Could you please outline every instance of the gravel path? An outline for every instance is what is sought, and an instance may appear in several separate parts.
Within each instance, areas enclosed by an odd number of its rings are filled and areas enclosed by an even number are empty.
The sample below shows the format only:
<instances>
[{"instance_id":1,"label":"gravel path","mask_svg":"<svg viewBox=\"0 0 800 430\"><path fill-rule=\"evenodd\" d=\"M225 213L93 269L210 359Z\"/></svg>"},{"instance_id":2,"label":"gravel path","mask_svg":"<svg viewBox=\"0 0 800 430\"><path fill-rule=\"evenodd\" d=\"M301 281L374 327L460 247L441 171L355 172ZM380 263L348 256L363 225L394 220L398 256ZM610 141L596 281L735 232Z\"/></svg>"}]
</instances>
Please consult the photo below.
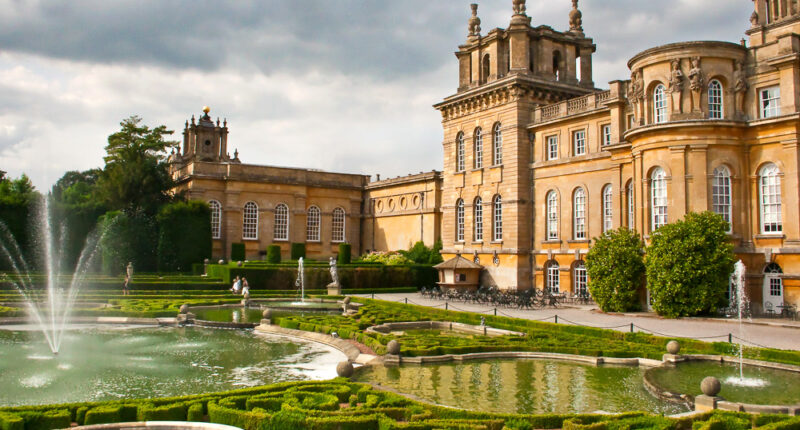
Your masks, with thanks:
<instances>
[{"instance_id":1,"label":"gravel path","mask_svg":"<svg viewBox=\"0 0 800 430\"><path fill-rule=\"evenodd\" d=\"M612 329L629 333L632 322L634 331L651 333L668 337L686 337L710 342L719 341L728 341L730 335L736 343L740 339L747 345L784 349L800 350L800 321L793 321L782 319L754 319L741 324L734 320L703 318L663 319L651 313L607 314L597 311L595 306L568 306L570 307L549 308L538 310L521 310L506 308L497 308L497 315L527 319L554 322L557 315L559 324L573 324ZM403 294L375 294L376 299L414 304L430 307L445 308L445 300L425 299L418 293L405 293ZM451 302L447 304L448 309L490 314L494 314L495 308L491 306L456 302Z\"/></svg>"}]
</instances>

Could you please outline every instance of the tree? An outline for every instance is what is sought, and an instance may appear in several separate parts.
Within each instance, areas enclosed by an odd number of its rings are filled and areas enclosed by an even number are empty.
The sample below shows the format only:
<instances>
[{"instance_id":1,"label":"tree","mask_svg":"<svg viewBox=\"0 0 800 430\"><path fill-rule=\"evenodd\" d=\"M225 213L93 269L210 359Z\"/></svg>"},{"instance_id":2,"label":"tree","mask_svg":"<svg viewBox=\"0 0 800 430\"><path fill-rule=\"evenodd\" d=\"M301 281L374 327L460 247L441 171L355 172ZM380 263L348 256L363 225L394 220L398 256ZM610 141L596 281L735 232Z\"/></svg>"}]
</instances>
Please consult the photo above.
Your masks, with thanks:
<instances>
[{"instance_id":1,"label":"tree","mask_svg":"<svg viewBox=\"0 0 800 430\"><path fill-rule=\"evenodd\" d=\"M720 215L707 211L702 213L689 213L683 220L662 226L652 234L645 258L647 281L653 308L659 314L668 317L690 316L714 312L717 308L726 306L725 294L734 265L733 246L730 242L727 233L729 225Z\"/></svg>"},{"instance_id":2,"label":"tree","mask_svg":"<svg viewBox=\"0 0 800 430\"><path fill-rule=\"evenodd\" d=\"M18 179L12 179L5 176L5 171L0 176L0 219L8 229L7 233L11 235L18 245L22 255L29 265L36 265L36 250L32 248L35 242L31 234L34 230L35 222L32 215L41 201L41 197L27 176L23 173ZM5 269L10 268L4 258L0 258L0 268ZM2 242L11 240L13 238L1 237ZM3 243L8 248L14 245Z\"/></svg>"},{"instance_id":3,"label":"tree","mask_svg":"<svg viewBox=\"0 0 800 430\"><path fill-rule=\"evenodd\" d=\"M586 267L588 279L588 288L592 296L603 311L608 312L622 312L639 309L638 290L642 285L644 278L645 268L643 260L643 244L639 235L635 231L622 227L616 230L609 230L595 240L595 245L591 248L586 257Z\"/></svg>"},{"instance_id":4,"label":"tree","mask_svg":"<svg viewBox=\"0 0 800 430\"><path fill-rule=\"evenodd\" d=\"M207 203L199 201L190 201L188 202L175 202L162 206L158 214L157 219L159 233L158 250L158 270L163 271L186 271L191 269L193 263L200 263L211 256L212 243L210 213L210 209Z\"/></svg>"},{"instance_id":5,"label":"tree","mask_svg":"<svg viewBox=\"0 0 800 430\"><path fill-rule=\"evenodd\" d=\"M137 116L131 116L120 123L122 129L108 137L108 144L105 148L107 154L104 158L106 164L97 184L99 197L110 210L123 210L133 213L141 210L153 216L160 206L173 198L170 192L174 185L168 171L167 150L177 145L177 141L169 141L164 138L174 133L163 125L153 128L141 124L142 120Z\"/></svg>"},{"instance_id":6,"label":"tree","mask_svg":"<svg viewBox=\"0 0 800 430\"><path fill-rule=\"evenodd\" d=\"M146 272L157 271L157 259L158 229L152 217L140 211L131 213L120 211L109 211L100 218L99 227L102 231L99 244L102 252L102 267L105 274L118 275L124 272L126 265L132 261L136 272Z\"/></svg>"}]
</instances>

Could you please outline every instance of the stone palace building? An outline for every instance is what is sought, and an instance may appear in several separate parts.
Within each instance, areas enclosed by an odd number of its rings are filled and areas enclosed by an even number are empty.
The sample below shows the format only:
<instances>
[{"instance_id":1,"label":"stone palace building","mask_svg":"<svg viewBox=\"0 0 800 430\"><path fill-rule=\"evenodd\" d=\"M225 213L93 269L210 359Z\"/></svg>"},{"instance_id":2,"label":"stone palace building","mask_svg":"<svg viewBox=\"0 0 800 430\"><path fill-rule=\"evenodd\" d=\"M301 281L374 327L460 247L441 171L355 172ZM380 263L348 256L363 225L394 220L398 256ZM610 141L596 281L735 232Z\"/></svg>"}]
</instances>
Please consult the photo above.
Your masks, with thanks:
<instances>
[{"instance_id":1,"label":"stone palace building","mask_svg":"<svg viewBox=\"0 0 800 430\"><path fill-rule=\"evenodd\" d=\"M684 42L655 47L634 55L628 62L630 79L609 82L607 90L597 89L592 79L593 40L584 33L578 2L574 0L565 32L546 25L533 25L525 9L525 0L512 0L509 26L482 33L476 5L472 5L467 38L455 53L459 72L457 91L434 106L442 114L444 162L443 170L374 182L367 176L243 164L227 155L227 125L214 124L207 114L186 126L182 153L174 155L173 173L181 189L213 206L214 255L228 255L231 242L246 242L249 257L257 258L271 242L282 244L287 255L289 242L306 242L310 257L332 256L338 242L348 241L356 251L403 249L419 239L429 244L441 237L445 259L461 255L484 266L481 284L517 289L544 288L573 294L586 289L584 258L595 236L623 225L637 230L646 240L657 227L682 218L687 212L711 210L720 214L731 224L730 239L748 269L747 280L751 301L758 307L775 310L785 302L800 304L800 213L798 136L800 110L800 3L796 0L755 0L747 37L739 43L712 41Z\"/></svg>"}]
</instances>

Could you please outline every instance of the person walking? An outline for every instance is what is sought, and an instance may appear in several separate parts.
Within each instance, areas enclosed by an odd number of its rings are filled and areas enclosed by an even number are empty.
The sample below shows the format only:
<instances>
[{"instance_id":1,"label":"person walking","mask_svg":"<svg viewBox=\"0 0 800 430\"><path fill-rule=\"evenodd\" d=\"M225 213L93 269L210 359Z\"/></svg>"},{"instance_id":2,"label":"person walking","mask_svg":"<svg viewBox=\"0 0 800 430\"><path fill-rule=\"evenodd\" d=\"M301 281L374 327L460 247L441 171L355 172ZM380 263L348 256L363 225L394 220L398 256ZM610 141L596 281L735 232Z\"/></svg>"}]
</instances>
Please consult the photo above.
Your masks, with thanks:
<instances>
[{"instance_id":1,"label":"person walking","mask_svg":"<svg viewBox=\"0 0 800 430\"><path fill-rule=\"evenodd\" d=\"M125 296L129 295L129 287L130 279L127 275L124 280L123 287L123 295Z\"/></svg>"},{"instance_id":2,"label":"person walking","mask_svg":"<svg viewBox=\"0 0 800 430\"><path fill-rule=\"evenodd\" d=\"M245 277L242 277L242 281L241 281L243 286L242 290L242 294L245 298L249 298L249 285Z\"/></svg>"}]
</instances>

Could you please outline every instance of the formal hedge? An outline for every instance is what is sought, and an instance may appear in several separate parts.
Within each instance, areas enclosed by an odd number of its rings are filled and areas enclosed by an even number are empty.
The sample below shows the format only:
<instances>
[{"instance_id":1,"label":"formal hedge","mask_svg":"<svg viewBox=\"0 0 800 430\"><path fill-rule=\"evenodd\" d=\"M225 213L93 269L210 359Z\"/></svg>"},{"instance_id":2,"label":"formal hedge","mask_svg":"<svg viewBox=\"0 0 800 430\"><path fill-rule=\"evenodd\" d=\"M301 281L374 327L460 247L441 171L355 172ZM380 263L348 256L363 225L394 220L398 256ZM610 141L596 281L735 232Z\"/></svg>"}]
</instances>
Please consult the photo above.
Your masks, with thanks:
<instances>
[{"instance_id":1,"label":"formal hedge","mask_svg":"<svg viewBox=\"0 0 800 430\"><path fill-rule=\"evenodd\" d=\"M291 251L290 255L292 260L298 260L301 258L305 258L306 254L306 249L304 243L291 243Z\"/></svg>"},{"instance_id":2,"label":"formal hedge","mask_svg":"<svg viewBox=\"0 0 800 430\"><path fill-rule=\"evenodd\" d=\"M338 265L338 272L339 281L343 288L354 290L395 288L412 286L416 287L433 286L438 278L435 268L427 265L390 266L376 265L364 266L358 265ZM280 290L295 289L294 283L297 278L297 267L278 265L274 266L268 265L255 266L251 265L240 267L232 265L209 265L209 276L222 279L223 284L228 284L237 276L245 276L248 280L251 290ZM332 281L328 264L322 265L305 267L305 283L306 289L323 289Z\"/></svg>"},{"instance_id":3,"label":"formal hedge","mask_svg":"<svg viewBox=\"0 0 800 430\"><path fill-rule=\"evenodd\" d=\"M338 245L338 250L337 263L340 265L344 265L351 264L352 252L352 246L348 243L342 243Z\"/></svg>"},{"instance_id":4,"label":"formal hedge","mask_svg":"<svg viewBox=\"0 0 800 430\"><path fill-rule=\"evenodd\" d=\"M675 418L636 412L617 414L551 414L533 415L492 413L455 409L418 402L394 393L376 390L365 384L353 383L341 377L328 381L291 382L224 392L158 399L76 403L70 404L0 408L0 430L44 430L70 427L72 423L79 425L150 420L204 421L206 414L209 422L234 426L248 430L265 429L490 429L511 429L630 430L634 429L673 430L743 430L747 429L770 430L797 429L800 425L800 417L769 415L751 415L746 413L717 411Z\"/></svg>"},{"instance_id":5,"label":"formal hedge","mask_svg":"<svg viewBox=\"0 0 800 430\"><path fill-rule=\"evenodd\" d=\"M206 258L211 258L212 241L211 232L210 209L207 203L195 200L191 201L170 203L161 207L156 218L159 230L158 247L158 271L187 271L191 268L193 263L201 262Z\"/></svg>"},{"instance_id":6,"label":"formal hedge","mask_svg":"<svg viewBox=\"0 0 800 430\"><path fill-rule=\"evenodd\" d=\"M244 261L246 258L245 243L231 243L231 261L236 262L240 261Z\"/></svg>"},{"instance_id":7,"label":"formal hedge","mask_svg":"<svg viewBox=\"0 0 800 430\"><path fill-rule=\"evenodd\" d=\"M266 250L266 263L271 264L277 264L281 262L281 249L279 245L273 245L268 246Z\"/></svg>"}]
</instances>

